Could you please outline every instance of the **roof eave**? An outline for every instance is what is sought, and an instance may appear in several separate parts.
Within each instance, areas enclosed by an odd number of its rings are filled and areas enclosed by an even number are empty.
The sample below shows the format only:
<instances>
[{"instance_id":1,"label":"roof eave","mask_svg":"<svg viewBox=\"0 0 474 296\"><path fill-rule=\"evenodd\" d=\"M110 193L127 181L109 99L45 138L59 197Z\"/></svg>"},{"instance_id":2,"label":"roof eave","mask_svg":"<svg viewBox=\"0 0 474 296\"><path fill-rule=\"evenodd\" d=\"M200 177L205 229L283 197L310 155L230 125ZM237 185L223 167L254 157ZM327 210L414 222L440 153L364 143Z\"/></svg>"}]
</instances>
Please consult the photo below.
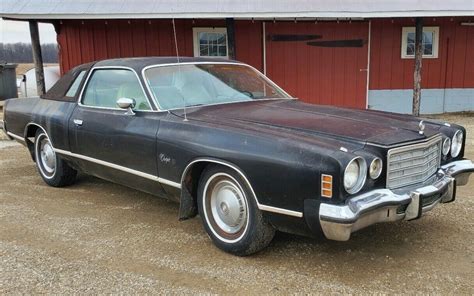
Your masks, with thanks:
<instances>
[{"instance_id":1,"label":"roof eave","mask_svg":"<svg viewBox=\"0 0 474 296\"><path fill-rule=\"evenodd\" d=\"M278 19L293 18L304 19L327 18L391 18L414 17L465 17L474 16L474 10L462 10L423 11L395 11L373 12L309 12L259 13L208 13L204 12L199 14L193 13L144 13L102 14L97 13L89 14L0 14L1 18L16 20L48 20L71 19L169 19L173 18L178 19L220 19L224 18L247 19Z\"/></svg>"}]
</instances>

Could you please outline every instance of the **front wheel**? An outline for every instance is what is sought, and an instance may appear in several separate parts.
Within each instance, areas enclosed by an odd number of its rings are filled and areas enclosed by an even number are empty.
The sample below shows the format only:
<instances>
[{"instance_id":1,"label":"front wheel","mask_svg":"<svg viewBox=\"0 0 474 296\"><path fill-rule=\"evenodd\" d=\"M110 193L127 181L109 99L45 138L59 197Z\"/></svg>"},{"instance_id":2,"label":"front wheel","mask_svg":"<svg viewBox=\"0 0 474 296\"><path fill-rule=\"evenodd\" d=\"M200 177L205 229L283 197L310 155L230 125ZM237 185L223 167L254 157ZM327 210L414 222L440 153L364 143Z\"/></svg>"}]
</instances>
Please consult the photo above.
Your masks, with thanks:
<instances>
[{"instance_id":1,"label":"front wheel","mask_svg":"<svg viewBox=\"0 0 474 296\"><path fill-rule=\"evenodd\" d=\"M40 129L36 132L35 139L34 148L36 164L39 172L42 178L48 185L56 187L61 187L73 184L75 182L77 171L73 169L63 160L57 156L48 136Z\"/></svg>"},{"instance_id":2,"label":"front wheel","mask_svg":"<svg viewBox=\"0 0 474 296\"><path fill-rule=\"evenodd\" d=\"M216 246L225 251L236 255L243 256L249 255L257 252L263 249L270 243L274 236L275 230L263 217L259 209L250 189L242 179L235 171L223 166L213 165L205 169L199 183L198 194L198 208L204 227Z\"/></svg>"}]
</instances>

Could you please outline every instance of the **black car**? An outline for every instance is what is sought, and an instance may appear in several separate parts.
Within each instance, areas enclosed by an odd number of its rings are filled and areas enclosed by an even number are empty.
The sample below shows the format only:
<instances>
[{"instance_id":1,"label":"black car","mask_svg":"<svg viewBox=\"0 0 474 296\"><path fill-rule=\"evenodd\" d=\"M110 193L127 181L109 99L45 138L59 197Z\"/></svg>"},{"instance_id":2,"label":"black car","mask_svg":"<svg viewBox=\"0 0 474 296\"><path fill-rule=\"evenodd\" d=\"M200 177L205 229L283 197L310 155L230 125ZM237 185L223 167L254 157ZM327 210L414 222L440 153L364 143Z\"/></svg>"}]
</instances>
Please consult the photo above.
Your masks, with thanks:
<instances>
[{"instance_id":1,"label":"black car","mask_svg":"<svg viewBox=\"0 0 474 296\"><path fill-rule=\"evenodd\" d=\"M41 98L7 100L4 110L4 129L8 135L27 146L42 178L47 184L57 187L71 185L79 171L180 202L179 218L185 219L200 215L205 229L216 245L223 250L238 255L248 255L260 250L269 244L276 230L310 236L322 233L329 239L344 241L349 239L352 232L378 222L416 219L437 205L454 201L457 186L465 185L474 169L472 161L463 158L466 132L462 126L391 113L306 104L292 97L252 67L236 61L209 59L153 57L107 60L78 66L65 75L52 89Z\"/></svg>"}]
</instances>

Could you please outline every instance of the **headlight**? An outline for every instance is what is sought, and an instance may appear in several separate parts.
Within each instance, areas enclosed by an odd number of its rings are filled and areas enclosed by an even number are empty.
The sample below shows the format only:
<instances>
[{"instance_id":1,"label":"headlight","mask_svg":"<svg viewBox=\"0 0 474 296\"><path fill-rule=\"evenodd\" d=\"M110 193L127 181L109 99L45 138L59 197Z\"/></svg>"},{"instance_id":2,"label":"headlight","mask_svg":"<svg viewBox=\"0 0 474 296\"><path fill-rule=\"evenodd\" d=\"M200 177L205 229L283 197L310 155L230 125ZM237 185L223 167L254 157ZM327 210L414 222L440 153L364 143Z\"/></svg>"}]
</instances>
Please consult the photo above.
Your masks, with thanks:
<instances>
[{"instance_id":1,"label":"headlight","mask_svg":"<svg viewBox=\"0 0 474 296\"><path fill-rule=\"evenodd\" d=\"M346 168L344 172L344 186L346 191L351 194L357 193L361 189L365 182L366 178L367 165L364 159L360 157L356 157L350 161Z\"/></svg>"},{"instance_id":2,"label":"headlight","mask_svg":"<svg viewBox=\"0 0 474 296\"><path fill-rule=\"evenodd\" d=\"M452 139L451 150L451 156L453 157L457 157L459 154L461 150L463 141L463 134L461 130L458 130L454 135Z\"/></svg>"},{"instance_id":3,"label":"headlight","mask_svg":"<svg viewBox=\"0 0 474 296\"><path fill-rule=\"evenodd\" d=\"M442 148L442 152L444 156L447 156L450 150L451 146L451 140L450 138L446 138L443 142Z\"/></svg>"},{"instance_id":4,"label":"headlight","mask_svg":"<svg viewBox=\"0 0 474 296\"><path fill-rule=\"evenodd\" d=\"M382 160L380 158L376 157L377 158L374 158L370 164L369 169L369 176L372 177L370 178L375 180L376 179L381 175L383 164Z\"/></svg>"}]
</instances>

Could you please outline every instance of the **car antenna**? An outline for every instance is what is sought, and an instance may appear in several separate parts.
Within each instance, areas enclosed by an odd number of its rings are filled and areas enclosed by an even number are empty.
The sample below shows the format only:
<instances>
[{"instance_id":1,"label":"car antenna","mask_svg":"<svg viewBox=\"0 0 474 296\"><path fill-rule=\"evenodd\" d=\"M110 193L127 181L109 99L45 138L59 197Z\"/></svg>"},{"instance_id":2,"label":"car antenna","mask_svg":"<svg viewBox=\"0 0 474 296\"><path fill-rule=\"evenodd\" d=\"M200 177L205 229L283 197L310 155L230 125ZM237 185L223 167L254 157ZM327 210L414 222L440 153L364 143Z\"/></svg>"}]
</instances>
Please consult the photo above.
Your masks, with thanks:
<instances>
[{"instance_id":1,"label":"car antenna","mask_svg":"<svg viewBox=\"0 0 474 296\"><path fill-rule=\"evenodd\" d=\"M175 47L177 60L178 66L178 70L179 76L181 76L180 61L179 52L178 47L176 29L175 24L175 20L176 19L172 18L173 31L174 37ZM184 121L188 121L187 116L186 104L184 96L183 95L184 111Z\"/></svg>"}]
</instances>

